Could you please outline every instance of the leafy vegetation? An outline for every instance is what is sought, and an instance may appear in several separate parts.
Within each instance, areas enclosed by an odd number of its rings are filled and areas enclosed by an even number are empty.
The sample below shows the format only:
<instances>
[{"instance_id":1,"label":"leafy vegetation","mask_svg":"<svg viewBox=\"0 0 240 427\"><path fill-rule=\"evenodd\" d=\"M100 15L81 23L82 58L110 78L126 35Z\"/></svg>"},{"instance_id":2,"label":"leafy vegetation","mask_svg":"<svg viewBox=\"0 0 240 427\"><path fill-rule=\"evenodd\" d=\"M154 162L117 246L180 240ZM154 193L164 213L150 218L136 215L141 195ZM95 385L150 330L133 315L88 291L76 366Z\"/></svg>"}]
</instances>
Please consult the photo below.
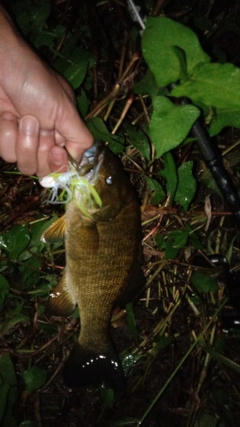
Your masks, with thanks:
<instances>
[{"instance_id":1,"label":"leafy vegetation","mask_svg":"<svg viewBox=\"0 0 240 427\"><path fill-rule=\"evenodd\" d=\"M75 0L58 2L13 0L11 4L11 12L22 31L51 65L65 76L75 89L79 109L94 137L108 142L111 149L121 157L142 202L144 267L147 288L122 312L113 313L113 336L120 353L128 380L127 389L116 397L113 390L68 390L62 381L60 372L67 354L78 334L79 323L77 310L67 319L54 317L46 311L46 302L64 267L64 251L60 243L47 248L40 240L43 231L61 214L61 210L44 203L48 196L36 179L17 175L14 165L1 164L0 305L1 328L0 377L0 425L5 426L101 426L193 426L230 427L236 425L240 408L239 387L240 383L239 330L231 327L239 324L238 268L239 264L239 234L212 178L202 160L190 131L199 116L211 135L219 135L216 141L222 152L226 166L238 189L239 167L239 69L238 46L224 45L225 41L240 33L237 1L226 2L221 8L214 0L209 6L202 1L190 8L185 1L180 14L177 1L162 2L164 9L158 9L161 2L147 1L148 17L142 38L130 19L125 3L114 1L79 3ZM182 105L179 98L184 96L191 100L192 104Z\"/></svg>"}]
</instances>

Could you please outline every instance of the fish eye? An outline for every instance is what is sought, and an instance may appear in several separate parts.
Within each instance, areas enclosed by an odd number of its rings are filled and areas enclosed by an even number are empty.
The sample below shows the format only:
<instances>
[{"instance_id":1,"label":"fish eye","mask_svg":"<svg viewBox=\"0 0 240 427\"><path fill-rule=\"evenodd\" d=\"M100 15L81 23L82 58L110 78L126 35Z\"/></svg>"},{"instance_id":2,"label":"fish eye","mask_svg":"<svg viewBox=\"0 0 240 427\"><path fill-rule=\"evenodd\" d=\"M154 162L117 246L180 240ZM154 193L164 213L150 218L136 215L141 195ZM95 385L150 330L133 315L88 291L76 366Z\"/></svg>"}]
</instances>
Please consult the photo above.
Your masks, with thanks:
<instances>
[{"instance_id":1,"label":"fish eye","mask_svg":"<svg viewBox=\"0 0 240 427\"><path fill-rule=\"evenodd\" d=\"M108 176L105 181L107 183L105 184L112 185L113 183L113 177L112 176Z\"/></svg>"}]
</instances>

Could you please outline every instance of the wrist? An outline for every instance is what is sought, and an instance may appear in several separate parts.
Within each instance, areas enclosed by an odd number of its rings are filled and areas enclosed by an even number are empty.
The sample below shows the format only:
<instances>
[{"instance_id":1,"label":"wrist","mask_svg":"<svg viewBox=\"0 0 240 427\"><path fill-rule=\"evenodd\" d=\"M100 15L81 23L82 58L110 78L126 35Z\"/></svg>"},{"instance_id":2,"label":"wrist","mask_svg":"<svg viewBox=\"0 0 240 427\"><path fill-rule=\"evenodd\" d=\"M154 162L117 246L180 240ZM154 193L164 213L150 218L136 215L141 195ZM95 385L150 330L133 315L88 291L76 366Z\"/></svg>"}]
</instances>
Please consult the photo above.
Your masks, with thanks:
<instances>
[{"instance_id":1,"label":"wrist","mask_svg":"<svg viewBox=\"0 0 240 427\"><path fill-rule=\"evenodd\" d=\"M9 83L9 76L11 76L11 84L15 85L14 84L15 80L15 73L18 73L19 68L21 67L21 69L25 67L25 61L27 49L29 49L17 31L10 17L0 5L0 58L1 64L0 83L4 89Z\"/></svg>"}]
</instances>

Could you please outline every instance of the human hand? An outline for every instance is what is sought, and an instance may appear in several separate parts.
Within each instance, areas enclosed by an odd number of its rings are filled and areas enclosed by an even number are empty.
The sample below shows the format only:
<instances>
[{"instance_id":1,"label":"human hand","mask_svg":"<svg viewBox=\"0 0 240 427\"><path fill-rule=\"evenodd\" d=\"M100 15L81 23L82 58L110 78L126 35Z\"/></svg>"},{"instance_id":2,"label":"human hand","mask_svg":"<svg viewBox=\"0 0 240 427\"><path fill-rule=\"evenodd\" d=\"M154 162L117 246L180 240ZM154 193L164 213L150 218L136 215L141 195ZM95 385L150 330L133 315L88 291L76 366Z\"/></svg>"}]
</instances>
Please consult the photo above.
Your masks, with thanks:
<instances>
[{"instance_id":1,"label":"human hand","mask_svg":"<svg viewBox=\"0 0 240 427\"><path fill-rule=\"evenodd\" d=\"M66 171L68 162L66 149L75 160L79 161L84 151L91 146L94 139L79 116L75 106L73 92L63 78L58 75L40 60L36 54L24 43L14 31L5 14L0 13L0 59L3 66L0 75L0 155L6 162L17 162L18 168L24 174L36 174L41 177L57 170Z\"/></svg>"}]
</instances>

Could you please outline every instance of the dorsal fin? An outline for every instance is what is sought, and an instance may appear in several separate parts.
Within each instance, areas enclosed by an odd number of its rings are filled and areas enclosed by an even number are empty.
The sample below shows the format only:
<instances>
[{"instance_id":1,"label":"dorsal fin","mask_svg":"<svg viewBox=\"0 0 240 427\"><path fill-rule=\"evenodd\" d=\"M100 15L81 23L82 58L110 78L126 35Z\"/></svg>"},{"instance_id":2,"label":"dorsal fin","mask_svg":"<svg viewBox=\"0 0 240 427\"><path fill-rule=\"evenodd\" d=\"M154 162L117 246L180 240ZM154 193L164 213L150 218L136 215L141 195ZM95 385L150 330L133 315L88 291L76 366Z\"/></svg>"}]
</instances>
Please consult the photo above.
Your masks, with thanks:
<instances>
[{"instance_id":1,"label":"dorsal fin","mask_svg":"<svg viewBox=\"0 0 240 427\"><path fill-rule=\"evenodd\" d=\"M41 239L44 243L55 243L59 241L63 241L65 235L66 227L66 215L63 215L63 216L57 219L50 227L46 229L44 233L42 234Z\"/></svg>"}]
</instances>

